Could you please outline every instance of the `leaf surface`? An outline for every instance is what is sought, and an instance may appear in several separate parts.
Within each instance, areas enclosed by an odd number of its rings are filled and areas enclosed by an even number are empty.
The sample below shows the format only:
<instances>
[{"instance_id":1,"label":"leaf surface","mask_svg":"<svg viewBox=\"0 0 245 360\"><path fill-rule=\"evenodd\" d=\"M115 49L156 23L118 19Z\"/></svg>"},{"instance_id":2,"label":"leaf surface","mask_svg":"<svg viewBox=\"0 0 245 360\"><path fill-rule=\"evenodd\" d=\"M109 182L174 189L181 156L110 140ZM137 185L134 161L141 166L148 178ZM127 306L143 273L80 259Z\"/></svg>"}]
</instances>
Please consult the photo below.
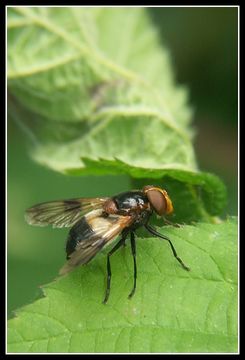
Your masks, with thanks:
<instances>
[{"instance_id":1,"label":"leaf surface","mask_svg":"<svg viewBox=\"0 0 245 360\"><path fill-rule=\"evenodd\" d=\"M127 297L133 284L133 265L129 245L115 253L111 259L112 273L112 282L110 298L106 305L102 304L105 288L106 252L101 253L88 265L79 268L65 277L61 278L43 287L45 296L17 311L17 316L8 322L8 352L68 352L89 353L110 352L115 353L126 352L169 353L194 352L237 352L237 221L231 218L224 223L216 225L200 223L195 226L184 226L178 229L171 227L159 228L160 232L170 237L179 255L191 268L191 272L186 272L173 257L168 243L155 238L137 238L137 264L138 270L137 289L133 298L129 301Z\"/></svg>"}]
</instances>

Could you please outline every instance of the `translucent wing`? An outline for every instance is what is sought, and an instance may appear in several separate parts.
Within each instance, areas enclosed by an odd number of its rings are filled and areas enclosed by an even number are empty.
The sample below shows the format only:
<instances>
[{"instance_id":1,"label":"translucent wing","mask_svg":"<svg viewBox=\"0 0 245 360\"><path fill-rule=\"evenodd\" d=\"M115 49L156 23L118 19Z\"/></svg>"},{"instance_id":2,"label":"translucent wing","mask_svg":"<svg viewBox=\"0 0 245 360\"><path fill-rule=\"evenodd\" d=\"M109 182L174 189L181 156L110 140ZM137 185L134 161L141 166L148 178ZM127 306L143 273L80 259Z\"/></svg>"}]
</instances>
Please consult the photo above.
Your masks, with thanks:
<instances>
[{"instance_id":1,"label":"translucent wing","mask_svg":"<svg viewBox=\"0 0 245 360\"><path fill-rule=\"evenodd\" d=\"M75 267L79 265L88 263L97 253L100 250L106 245L110 243L127 227L132 223L134 217L130 216L110 215L108 216L104 214L102 210L94 210L83 217L70 231L67 241L66 247L68 260L66 264L61 268L60 273L62 275L68 273Z\"/></svg>"},{"instance_id":2,"label":"translucent wing","mask_svg":"<svg viewBox=\"0 0 245 360\"><path fill-rule=\"evenodd\" d=\"M92 210L101 208L103 204L108 198L78 198L76 199L64 200L49 202L38 204L26 210L25 216L26 222L32 225L43 226L52 225L59 228L64 227L71 227L78 221L82 218L82 216Z\"/></svg>"}]
</instances>

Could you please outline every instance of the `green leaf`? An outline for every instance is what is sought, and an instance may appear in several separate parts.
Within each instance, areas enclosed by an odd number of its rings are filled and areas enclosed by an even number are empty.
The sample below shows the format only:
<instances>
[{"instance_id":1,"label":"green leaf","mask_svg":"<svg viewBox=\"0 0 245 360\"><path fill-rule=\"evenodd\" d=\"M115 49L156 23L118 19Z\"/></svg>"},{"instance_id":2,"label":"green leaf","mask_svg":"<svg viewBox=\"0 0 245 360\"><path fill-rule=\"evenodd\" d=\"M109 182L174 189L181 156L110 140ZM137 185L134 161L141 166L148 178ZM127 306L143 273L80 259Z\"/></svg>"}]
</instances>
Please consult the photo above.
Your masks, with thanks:
<instances>
[{"instance_id":1,"label":"green leaf","mask_svg":"<svg viewBox=\"0 0 245 360\"><path fill-rule=\"evenodd\" d=\"M139 165L161 168L165 164L190 169L196 168L188 127L185 125L190 122L190 110L185 103L185 92L175 87L167 51L160 48L156 32L149 22L144 11L140 9L115 9L55 8L10 8L9 12L8 83L10 92L29 114L31 120L27 125L40 142L33 154L35 159L59 171L65 171L72 167L82 167L81 156L96 158L100 156L111 159L118 157L132 166ZM74 135L74 140L67 143L65 133L83 122L88 122L87 129ZM59 144L55 140L61 126L63 130ZM22 114L21 121L26 123L26 114ZM127 31L120 31L123 24L127 27ZM114 47L119 43L121 47L115 51ZM171 151L176 147L177 151Z\"/></svg>"},{"instance_id":2,"label":"green leaf","mask_svg":"<svg viewBox=\"0 0 245 360\"><path fill-rule=\"evenodd\" d=\"M133 285L133 264L129 246L118 251L111 257L112 275L111 293L107 305L101 304L105 290L106 252L101 253L89 264L43 287L45 296L17 311L17 316L8 322L8 352L70 352L84 353L117 352L159 352L163 353L202 352L226 353L237 352L237 220L230 218L226 222L214 225L201 222L195 226L183 226L179 229L171 227L159 228L160 232L170 237L179 255L191 268L190 273L183 270L173 256L167 242L154 238L137 238L137 261L138 273L136 293L131 300L126 299Z\"/></svg>"},{"instance_id":3,"label":"green leaf","mask_svg":"<svg viewBox=\"0 0 245 360\"><path fill-rule=\"evenodd\" d=\"M170 189L174 187L177 198L192 206L178 213L182 220L210 219L210 215L220 215L226 201L226 192L223 183L213 175L199 172L197 166L192 144L192 131L190 127L191 110L187 103L187 93L185 89L175 84L168 51L160 43L157 32L148 18L146 10L142 8L77 8L13 7L8 9L8 68L9 114L16 119L32 140L31 155L38 162L54 170L73 175L126 173L135 178L149 179L150 183L156 179ZM179 195L179 190L184 188L185 197Z\"/></svg>"},{"instance_id":4,"label":"green leaf","mask_svg":"<svg viewBox=\"0 0 245 360\"><path fill-rule=\"evenodd\" d=\"M189 109L185 106L186 94L182 88L175 88L168 52L161 47L156 31L150 22L144 9L140 8L74 8L14 7L8 9L8 76L10 89L28 109L34 110L36 114L44 115L50 120L56 121L75 122L85 119L101 107L125 105L129 107L136 105L154 110L161 108L162 117L166 115L168 121L183 126L190 122Z\"/></svg>"}]
</instances>

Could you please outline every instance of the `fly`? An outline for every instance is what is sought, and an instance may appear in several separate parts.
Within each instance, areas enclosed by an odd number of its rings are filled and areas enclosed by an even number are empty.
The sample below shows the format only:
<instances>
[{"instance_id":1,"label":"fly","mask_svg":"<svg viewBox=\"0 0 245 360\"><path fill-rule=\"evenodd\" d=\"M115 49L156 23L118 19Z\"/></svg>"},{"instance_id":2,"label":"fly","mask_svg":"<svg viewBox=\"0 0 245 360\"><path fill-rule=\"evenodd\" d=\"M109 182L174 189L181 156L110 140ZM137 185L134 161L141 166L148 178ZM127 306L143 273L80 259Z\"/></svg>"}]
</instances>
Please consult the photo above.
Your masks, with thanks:
<instances>
[{"instance_id":1,"label":"fly","mask_svg":"<svg viewBox=\"0 0 245 360\"><path fill-rule=\"evenodd\" d=\"M173 206L170 198L165 190L155 186L147 185L141 190L135 190L121 193L112 197L90 198L80 198L48 202L38 204L28 209L25 214L26 221L30 224L41 226L52 225L57 228L66 227L71 227L66 243L67 262L60 270L59 274L63 275L68 273L76 267L80 265L86 264L106 245L112 243L120 234L120 239L111 250L107 253L107 285L103 303L107 302L110 294L111 274L110 256L124 244L129 235L134 265L134 281L132 290L128 297L130 298L134 295L136 288L137 271L136 258L136 252L135 231L142 226L151 234L169 242L173 255L185 270L190 270L183 262L177 254L175 249L170 239L156 231L148 222L154 211L158 216L163 216L173 212Z\"/></svg>"}]
</instances>

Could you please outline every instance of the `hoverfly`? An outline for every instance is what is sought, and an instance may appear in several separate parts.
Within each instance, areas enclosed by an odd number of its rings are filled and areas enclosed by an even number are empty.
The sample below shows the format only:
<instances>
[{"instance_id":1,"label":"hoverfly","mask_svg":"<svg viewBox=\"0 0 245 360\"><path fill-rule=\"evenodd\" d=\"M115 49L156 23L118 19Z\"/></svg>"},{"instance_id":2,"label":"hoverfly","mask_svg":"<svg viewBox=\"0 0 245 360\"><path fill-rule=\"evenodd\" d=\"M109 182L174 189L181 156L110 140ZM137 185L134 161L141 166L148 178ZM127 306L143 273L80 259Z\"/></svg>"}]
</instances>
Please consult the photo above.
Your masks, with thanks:
<instances>
[{"instance_id":1,"label":"hoverfly","mask_svg":"<svg viewBox=\"0 0 245 360\"><path fill-rule=\"evenodd\" d=\"M148 223L153 212L161 216L172 213L173 207L171 200L166 191L157 186L147 185L141 190L135 190L121 193L112 197L94 198L79 198L67 200L55 201L38 204L28 209L25 214L26 220L29 224L42 226L51 225L58 228L65 227L71 227L68 236L66 244L67 262L61 269L59 274L63 275L71 271L77 266L86 264L104 247L111 243L120 235L120 239L111 250L107 253L107 286L103 303L107 302L110 292L111 275L110 256L123 245L125 245L126 238L130 236L131 247L134 265L134 282L132 290L128 297L130 298L134 295L136 288L137 269L136 262L136 251L135 232L137 228L144 226L147 231L153 235L168 241L171 247L172 253L185 270L190 270L178 256L174 247L170 239L159 233Z\"/></svg>"}]
</instances>

